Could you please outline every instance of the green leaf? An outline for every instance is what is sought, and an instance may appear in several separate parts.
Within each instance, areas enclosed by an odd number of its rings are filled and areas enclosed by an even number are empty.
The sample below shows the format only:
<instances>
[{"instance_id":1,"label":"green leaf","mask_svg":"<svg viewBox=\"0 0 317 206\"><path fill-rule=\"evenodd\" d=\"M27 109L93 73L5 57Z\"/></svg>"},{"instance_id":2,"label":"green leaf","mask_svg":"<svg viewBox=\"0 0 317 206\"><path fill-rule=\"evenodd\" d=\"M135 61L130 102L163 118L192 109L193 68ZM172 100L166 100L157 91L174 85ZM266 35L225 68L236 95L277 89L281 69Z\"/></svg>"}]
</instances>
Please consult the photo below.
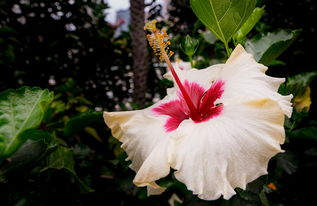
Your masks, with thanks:
<instances>
[{"instance_id":1,"label":"green leaf","mask_svg":"<svg viewBox=\"0 0 317 206\"><path fill-rule=\"evenodd\" d=\"M16 90L11 89L4 92L0 93L0 162L11 155L29 138L31 138L30 134L26 134L25 132L30 129L35 128L39 126L44 116L45 110L48 105L53 99L53 93L48 91L47 89L43 90L39 88L33 88L23 87Z\"/></svg>"},{"instance_id":2,"label":"green leaf","mask_svg":"<svg viewBox=\"0 0 317 206\"><path fill-rule=\"evenodd\" d=\"M245 38L248 33L252 30L256 23L257 23L264 13L265 12L264 7L258 8L258 7L254 9L252 13L247 20L235 34L233 38L234 38L237 43L241 42L242 39Z\"/></svg>"},{"instance_id":3,"label":"green leaf","mask_svg":"<svg viewBox=\"0 0 317 206\"><path fill-rule=\"evenodd\" d=\"M301 31L302 30L295 30L291 31L283 30L279 30L279 31L272 33L268 33L259 37L257 35L254 39L249 40L245 43L245 47L246 51L252 54L256 60L257 61L265 65L269 64L284 52L294 41L299 35Z\"/></svg>"},{"instance_id":4,"label":"green leaf","mask_svg":"<svg viewBox=\"0 0 317 206\"><path fill-rule=\"evenodd\" d=\"M294 110L291 118L287 118L286 117L284 126L288 129L285 131L290 132L291 132L299 126L308 116L308 112L304 110L305 111L299 112L298 112L295 110Z\"/></svg>"},{"instance_id":5,"label":"green leaf","mask_svg":"<svg viewBox=\"0 0 317 206\"><path fill-rule=\"evenodd\" d=\"M93 192L94 190L92 189L80 179L77 175L75 171L74 164L74 160L72 151L68 148L63 146L59 146L57 149L48 156L48 166L41 170L44 171L50 169L65 170L69 173L76 179L79 184L82 191L85 192Z\"/></svg>"},{"instance_id":6,"label":"green leaf","mask_svg":"<svg viewBox=\"0 0 317 206\"><path fill-rule=\"evenodd\" d=\"M264 190L263 189L259 195L259 197L263 206L270 206L269 202L266 195Z\"/></svg>"},{"instance_id":7,"label":"green leaf","mask_svg":"<svg viewBox=\"0 0 317 206\"><path fill-rule=\"evenodd\" d=\"M270 63L268 66L270 67L275 66L280 66L280 65L284 66L287 64L283 61L279 60L274 60L271 62Z\"/></svg>"},{"instance_id":8,"label":"green leaf","mask_svg":"<svg viewBox=\"0 0 317 206\"><path fill-rule=\"evenodd\" d=\"M91 127L85 127L84 129L86 133L87 133L91 136L95 138L97 141L102 142L102 140L99 135L96 129Z\"/></svg>"},{"instance_id":9,"label":"green leaf","mask_svg":"<svg viewBox=\"0 0 317 206\"><path fill-rule=\"evenodd\" d=\"M283 169L286 173L290 175L297 171L298 165L298 158L293 152L289 151L285 151L284 153L280 153L276 155L277 163L277 167Z\"/></svg>"},{"instance_id":10,"label":"green leaf","mask_svg":"<svg viewBox=\"0 0 317 206\"><path fill-rule=\"evenodd\" d=\"M315 72L309 72L301 73L297 75L293 76L289 78L286 84L286 89L292 93L295 96L304 94L307 87L309 87L311 83L317 75L317 74L316 70Z\"/></svg>"},{"instance_id":11,"label":"green leaf","mask_svg":"<svg viewBox=\"0 0 317 206\"><path fill-rule=\"evenodd\" d=\"M72 171L74 171L74 164L73 155L71 151L71 150L66 147L62 146L59 146L48 158L48 166L46 167L41 171L43 171L50 168L59 169L66 169Z\"/></svg>"},{"instance_id":12,"label":"green leaf","mask_svg":"<svg viewBox=\"0 0 317 206\"><path fill-rule=\"evenodd\" d=\"M247 184L247 186L246 190L256 194L258 194L262 191L263 187L267 182L267 176L262 176L258 178L251 182Z\"/></svg>"},{"instance_id":13,"label":"green leaf","mask_svg":"<svg viewBox=\"0 0 317 206\"><path fill-rule=\"evenodd\" d=\"M306 127L295 130L291 133L291 138L309 139L312 139L317 140L317 127L311 126L307 127Z\"/></svg>"},{"instance_id":14,"label":"green leaf","mask_svg":"<svg viewBox=\"0 0 317 206\"><path fill-rule=\"evenodd\" d=\"M204 25L206 25L220 40L226 44L230 41L232 37L248 18L252 12L255 7L256 0L190 0L191 7L196 15Z\"/></svg>"},{"instance_id":15,"label":"green leaf","mask_svg":"<svg viewBox=\"0 0 317 206\"><path fill-rule=\"evenodd\" d=\"M44 131L33 129L26 132L33 137L30 138L18 149L0 169L0 176L4 175L9 172L12 174L11 172L25 174L26 169L30 169L33 167L44 157L55 149L57 145L50 134Z\"/></svg>"},{"instance_id":16,"label":"green leaf","mask_svg":"<svg viewBox=\"0 0 317 206\"><path fill-rule=\"evenodd\" d=\"M64 135L67 136L72 136L76 134L80 131L81 131L86 127L90 125L94 122L100 120L102 120L102 112L99 112L95 111L93 112L88 112L82 113L70 119L66 124L64 131Z\"/></svg>"}]
</instances>

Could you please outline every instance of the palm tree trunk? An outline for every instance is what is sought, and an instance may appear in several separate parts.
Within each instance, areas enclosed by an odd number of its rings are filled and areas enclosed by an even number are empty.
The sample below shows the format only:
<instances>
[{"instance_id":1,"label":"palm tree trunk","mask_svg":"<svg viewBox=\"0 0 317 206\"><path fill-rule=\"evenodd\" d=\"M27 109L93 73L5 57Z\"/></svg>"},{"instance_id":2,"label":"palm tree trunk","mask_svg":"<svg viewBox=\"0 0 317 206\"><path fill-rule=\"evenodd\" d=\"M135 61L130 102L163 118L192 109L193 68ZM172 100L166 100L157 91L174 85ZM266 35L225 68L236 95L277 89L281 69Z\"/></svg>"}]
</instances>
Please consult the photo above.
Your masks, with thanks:
<instances>
[{"instance_id":1,"label":"palm tree trunk","mask_svg":"<svg viewBox=\"0 0 317 206\"><path fill-rule=\"evenodd\" d=\"M145 103L145 95L147 88L147 73L148 68L147 59L147 43L144 28L144 24L145 16L144 11L145 5L144 0L130 0L131 24L132 47L133 59L133 74L134 72L133 80L134 84L133 99L135 103L142 107Z\"/></svg>"}]
</instances>

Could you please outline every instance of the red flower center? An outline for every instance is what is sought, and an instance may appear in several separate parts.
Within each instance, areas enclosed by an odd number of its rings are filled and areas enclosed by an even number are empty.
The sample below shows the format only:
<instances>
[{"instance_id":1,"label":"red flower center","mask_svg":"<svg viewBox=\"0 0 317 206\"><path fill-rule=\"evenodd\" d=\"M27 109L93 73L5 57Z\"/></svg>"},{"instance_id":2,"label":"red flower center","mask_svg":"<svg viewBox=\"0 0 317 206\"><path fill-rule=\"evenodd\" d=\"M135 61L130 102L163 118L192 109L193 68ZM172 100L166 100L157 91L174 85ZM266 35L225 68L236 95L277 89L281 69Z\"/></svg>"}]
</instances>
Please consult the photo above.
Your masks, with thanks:
<instances>
[{"instance_id":1,"label":"red flower center","mask_svg":"<svg viewBox=\"0 0 317 206\"><path fill-rule=\"evenodd\" d=\"M225 82L221 81L217 81L213 83L209 89L205 91L203 87L196 83L192 82L185 81L182 90L178 93L179 99L168 102L161 105L151 110L158 115L165 115L169 116L164 126L167 132L173 131L178 128L179 124L184 120L189 118L197 123L205 121L217 116L220 114L223 108L223 105L215 105L215 101L221 97L224 91L223 87ZM189 101L192 104L188 104ZM185 93L187 95L182 95Z\"/></svg>"}]
</instances>

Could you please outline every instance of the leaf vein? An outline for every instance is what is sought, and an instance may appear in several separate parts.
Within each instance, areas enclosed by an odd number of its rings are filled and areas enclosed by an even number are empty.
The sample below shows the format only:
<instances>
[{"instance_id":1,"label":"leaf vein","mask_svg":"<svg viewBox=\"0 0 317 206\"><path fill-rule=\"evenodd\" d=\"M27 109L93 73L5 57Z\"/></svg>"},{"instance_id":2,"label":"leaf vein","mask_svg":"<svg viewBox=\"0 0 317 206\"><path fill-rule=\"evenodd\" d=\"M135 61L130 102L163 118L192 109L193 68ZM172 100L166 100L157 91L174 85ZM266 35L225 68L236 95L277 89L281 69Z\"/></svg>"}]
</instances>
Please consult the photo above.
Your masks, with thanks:
<instances>
[{"instance_id":1,"label":"leaf vein","mask_svg":"<svg viewBox=\"0 0 317 206\"><path fill-rule=\"evenodd\" d=\"M31 115L33 111L36 107L43 95L43 90L40 96L39 94L39 96L36 101L35 101L33 106L31 110L28 111L30 112L26 115L28 116L23 122L21 126L17 132L15 133L17 138L17 136L18 136L21 131L24 127L26 123L29 119L30 113ZM6 152L8 148L10 148L13 143L15 139L13 138L11 138L8 143L6 148ZM15 120L14 116L13 119Z\"/></svg>"},{"instance_id":2,"label":"leaf vein","mask_svg":"<svg viewBox=\"0 0 317 206\"><path fill-rule=\"evenodd\" d=\"M223 41L227 43L227 42L225 38L221 28L217 17L213 6L212 0L209 0L210 5L212 9L213 14L214 14L217 26L220 32L223 39Z\"/></svg>"},{"instance_id":3,"label":"leaf vein","mask_svg":"<svg viewBox=\"0 0 317 206\"><path fill-rule=\"evenodd\" d=\"M222 21L222 20L226 15L230 9L232 4L232 1L230 1L230 3L227 9L224 14L219 20L219 22Z\"/></svg>"}]
</instances>

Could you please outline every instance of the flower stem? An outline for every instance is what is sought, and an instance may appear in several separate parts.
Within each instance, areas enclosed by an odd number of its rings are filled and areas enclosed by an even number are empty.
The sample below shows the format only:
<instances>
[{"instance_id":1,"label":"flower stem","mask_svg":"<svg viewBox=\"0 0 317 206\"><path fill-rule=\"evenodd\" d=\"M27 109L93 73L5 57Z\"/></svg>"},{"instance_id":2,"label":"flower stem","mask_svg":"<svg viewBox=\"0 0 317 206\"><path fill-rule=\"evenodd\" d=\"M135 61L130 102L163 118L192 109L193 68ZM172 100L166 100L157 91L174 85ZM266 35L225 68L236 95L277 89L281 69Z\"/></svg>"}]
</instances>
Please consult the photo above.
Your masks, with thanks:
<instances>
[{"instance_id":1,"label":"flower stem","mask_svg":"<svg viewBox=\"0 0 317 206\"><path fill-rule=\"evenodd\" d=\"M189 58L190 63L192 68L194 67L193 64L193 60L192 56L188 56Z\"/></svg>"},{"instance_id":2,"label":"flower stem","mask_svg":"<svg viewBox=\"0 0 317 206\"><path fill-rule=\"evenodd\" d=\"M229 56L230 58L231 52L230 50L227 42L224 42L225 47L227 54L228 58Z\"/></svg>"}]
</instances>

